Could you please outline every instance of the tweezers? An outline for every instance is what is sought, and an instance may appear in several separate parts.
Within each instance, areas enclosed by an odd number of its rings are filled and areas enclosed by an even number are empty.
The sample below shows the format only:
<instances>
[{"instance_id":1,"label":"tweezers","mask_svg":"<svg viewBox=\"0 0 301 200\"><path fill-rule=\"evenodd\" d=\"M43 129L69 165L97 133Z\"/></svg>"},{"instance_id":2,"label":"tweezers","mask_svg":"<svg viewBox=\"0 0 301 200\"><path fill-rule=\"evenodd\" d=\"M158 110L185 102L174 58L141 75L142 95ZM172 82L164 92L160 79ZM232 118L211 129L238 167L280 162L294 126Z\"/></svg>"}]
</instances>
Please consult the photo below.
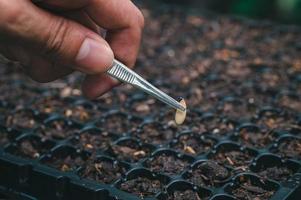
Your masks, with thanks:
<instances>
[{"instance_id":1,"label":"tweezers","mask_svg":"<svg viewBox=\"0 0 301 200\"><path fill-rule=\"evenodd\" d=\"M113 63L111 67L107 72L110 76L120 81L131 85L145 92L163 102L172 107L176 109L178 109L184 112L186 111L186 108L184 107L177 101L168 95L151 84L135 72L120 62L115 59L114 59Z\"/></svg>"}]
</instances>

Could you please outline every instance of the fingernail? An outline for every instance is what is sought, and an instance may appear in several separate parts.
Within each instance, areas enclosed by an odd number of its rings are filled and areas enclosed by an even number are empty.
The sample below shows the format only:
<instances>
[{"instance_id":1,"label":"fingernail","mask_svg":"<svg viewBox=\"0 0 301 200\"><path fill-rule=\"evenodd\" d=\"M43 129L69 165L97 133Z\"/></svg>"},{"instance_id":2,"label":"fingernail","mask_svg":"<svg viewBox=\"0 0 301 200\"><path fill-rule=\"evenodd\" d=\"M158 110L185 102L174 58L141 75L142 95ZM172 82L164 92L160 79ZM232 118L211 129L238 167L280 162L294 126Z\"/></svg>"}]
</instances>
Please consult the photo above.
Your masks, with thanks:
<instances>
[{"instance_id":1,"label":"fingernail","mask_svg":"<svg viewBox=\"0 0 301 200\"><path fill-rule=\"evenodd\" d=\"M111 49L107 44L88 38L86 38L82 44L76 58L77 69L85 73L92 74L101 73L106 71L111 65L113 61L114 55Z\"/></svg>"}]
</instances>

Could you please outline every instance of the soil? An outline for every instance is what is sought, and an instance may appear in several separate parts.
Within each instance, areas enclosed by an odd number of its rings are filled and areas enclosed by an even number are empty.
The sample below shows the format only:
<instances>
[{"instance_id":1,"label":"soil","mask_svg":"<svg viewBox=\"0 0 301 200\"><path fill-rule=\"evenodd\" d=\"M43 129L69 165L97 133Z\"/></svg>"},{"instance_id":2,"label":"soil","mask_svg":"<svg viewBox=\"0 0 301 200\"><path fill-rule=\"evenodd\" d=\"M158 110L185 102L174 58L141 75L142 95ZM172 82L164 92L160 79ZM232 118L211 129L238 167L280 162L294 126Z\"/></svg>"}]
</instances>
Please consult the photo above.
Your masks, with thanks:
<instances>
[{"instance_id":1,"label":"soil","mask_svg":"<svg viewBox=\"0 0 301 200\"><path fill-rule=\"evenodd\" d=\"M167 155L163 153L163 154L160 155L153 158L155 159L146 162L146 166L155 172L162 173L169 175L176 175L181 173L189 164L189 162L185 160L181 159L178 158L172 155Z\"/></svg>"},{"instance_id":2,"label":"soil","mask_svg":"<svg viewBox=\"0 0 301 200\"><path fill-rule=\"evenodd\" d=\"M301 127L299 126L298 126L297 122L292 116L288 115L281 115L270 112L267 112L257 120L256 121L255 123L260 126L262 126L268 129L272 130L276 129L281 130L290 130L296 128L297 128L301 130Z\"/></svg>"},{"instance_id":3,"label":"soil","mask_svg":"<svg viewBox=\"0 0 301 200\"><path fill-rule=\"evenodd\" d=\"M292 170L284 166L274 166L276 167L271 167L264 169L257 173L260 176L266 179L271 179L282 182L287 180L295 173Z\"/></svg>"},{"instance_id":4,"label":"soil","mask_svg":"<svg viewBox=\"0 0 301 200\"><path fill-rule=\"evenodd\" d=\"M175 110L173 109L168 109L161 113L156 116L155 119L156 122L159 122L164 125L165 128L169 128L175 130L173 131L180 132L181 130L185 130L188 129L189 125L190 123L191 125L192 118L198 117L198 116L195 112L191 111L188 112L186 118L185 123L180 126L177 125L174 118L175 118Z\"/></svg>"},{"instance_id":5,"label":"soil","mask_svg":"<svg viewBox=\"0 0 301 200\"><path fill-rule=\"evenodd\" d=\"M63 157L52 157L51 159L44 162L47 165L57 169L64 172L71 171L78 169L78 168L83 166L86 164L86 160L85 160L80 156L76 156L68 155L68 156L61 158Z\"/></svg>"},{"instance_id":6,"label":"soil","mask_svg":"<svg viewBox=\"0 0 301 200\"><path fill-rule=\"evenodd\" d=\"M12 153L18 156L32 159L36 159L38 158L45 153L50 150L50 146L48 146L39 141L31 139L24 139L14 148L16 148Z\"/></svg>"},{"instance_id":7,"label":"soil","mask_svg":"<svg viewBox=\"0 0 301 200\"><path fill-rule=\"evenodd\" d=\"M186 134L181 136L180 136L178 140L175 144L171 145L172 148L183 153L184 153L195 156L201 154L207 153L215 144L216 143L213 139L207 138L203 138L190 134Z\"/></svg>"},{"instance_id":8,"label":"soil","mask_svg":"<svg viewBox=\"0 0 301 200\"><path fill-rule=\"evenodd\" d=\"M242 179L240 184L235 186L237 186L237 188L231 191L232 195L233 195L237 198L243 200L267 200L271 198L274 195L275 191L270 191L266 190L261 187L257 185L253 185L250 180L244 180L244 178L240 178Z\"/></svg>"},{"instance_id":9,"label":"soil","mask_svg":"<svg viewBox=\"0 0 301 200\"><path fill-rule=\"evenodd\" d=\"M286 96L282 96L278 101L279 105L287 108L294 111L301 112L301 103L300 98L295 98L288 95L284 95Z\"/></svg>"},{"instance_id":10,"label":"soil","mask_svg":"<svg viewBox=\"0 0 301 200\"><path fill-rule=\"evenodd\" d=\"M259 148L263 148L273 143L276 138L276 136L273 130L261 131L262 130L254 131L246 129L242 129L239 133L239 141L245 145L249 147Z\"/></svg>"},{"instance_id":11,"label":"soil","mask_svg":"<svg viewBox=\"0 0 301 200\"><path fill-rule=\"evenodd\" d=\"M253 109L243 102L238 102L232 101L234 102L228 101L230 102L225 102L219 107L218 108L218 112L220 113L228 119L237 120L241 119L242 117L248 119L254 116L256 110Z\"/></svg>"},{"instance_id":12,"label":"soil","mask_svg":"<svg viewBox=\"0 0 301 200\"><path fill-rule=\"evenodd\" d=\"M168 143L170 140L174 138L176 134L176 130L170 127L163 127L163 125L159 123L149 123L144 125L143 125L141 129L136 132L133 133L134 136L142 140L143 142L157 145L162 144Z\"/></svg>"},{"instance_id":13,"label":"soil","mask_svg":"<svg viewBox=\"0 0 301 200\"><path fill-rule=\"evenodd\" d=\"M90 109L88 109L81 105L77 105L67 109L65 109L63 115L67 118L73 120L77 122L83 123L94 120L97 117L101 116L101 112L96 110Z\"/></svg>"},{"instance_id":14,"label":"soil","mask_svg":"<svg viewBox=\"0 0 301 200\"><path fill-rule=\"evenodd\" d=\"M81 177L96 181L102 183L111 184L116 181L120 178L126 173L126 169L123 167L111 161L94 161L92 162L88 162L88 163L84 170L80 174Z\"/></svg>"},{"instance_id":15,"label":"soil","mask_svg":"<svg viewBox=\"0 0 301 200\"><path fill-rule=\"evenodd\" d=\"M11 114L6 117L6 121L5 125L8 127L14 127L21 130L26 129L31 129L35 127L39 124L31 111L24 110L20 110L15 113Z\"/></svg>"},{"instance_id":16,"label":"soil","mask_svg":"<svg viewBox=\"0 0 301 200\"><path fill-rule=\"evenodd\" d=\"M162 189L163 185L161 184L159 180L153 180L143 177L139 177L131 180L129 180L123 183L121 183L120 188L121 190L126 191L130 193L132 193L136 195L142 199L149 197L152 197L159 193Z\"/></svg>"},{"instance_id":17,"label":"soil","mask_svg":"<svg viewBox=\"0 0 301 200\"><path fill-rule=\"evenodd\" d=\"M104 150L111 146L111 145L114 140L112 134L107 133L109 132L104 132L99 130L95 130L91 129L93 130L88 130L81 133L77 136L71 139L71 144L78 148L90 151Z\"/></svg>"},{"instance_id":18,"label":"soil","mask_svg":"<svg viewBox=\"0 0 301 200\"><path fill-rule=\"evenodd\" d=\"M106 118L105 119L104 123L102 123L99 127L108 132L112 133L119 134L119 135L124 133L127 132L128 128L128 118L126 115L118 114L113 114L115 115L110 115Z\"/></svg>"},{"instance_id":19,"label":"soil","mask_svg":"<svg viewBox=\"0 0 301 200\"><path fill-rule=\"evenodd\" d=\"M194 123L197 125L192 125L192 130L196 131L200 133L204 133L206 132L210 134L218 137L223 136L227 136L234 132L235 127L235 124L230 121L226 121L223 119L216 116L212 116L214 117L203 118L202 120L202 118L197 122Z\"/></svg>"},{"instance_id":20,"label":"soil","mask_svg":"<svg viewBox=\"0 0 301 200\"><path fill-rule=\"evenodd\" d=\"M44 96L40 97L35 100L33 106L32 104L32 108L40 112L41 113L49 114L54 113L61 113L62 108L63 108L66 106L63 100L63 99L58 98L57 96L52 96L53 95L49 96Z\"/></svg>"},{"instance_id":21,"label":"soil","mask_svg":"<svg viewBox=\"0 0 301 200\"><path fill-rule=\"evenodd\" d=\"M61 140L66 139L70 136L72 136L79 132L81 130L72 125L68 125L66 121L62 120L55 120L50 123L43 126L40 126L36 132L36 134L40 136L43 140L50 139Z\"/></svg>"},{"instance_id":22,"label":"soil","mask_svg":"<svg viewBox=\"0 0 301 200\"><path fill-rule=\"evenodd\" d=\"M212 161L205 161L207 162L203 162L193 169L192 172L185 175L185 179L189 181L198 186L203 186L207 187L209 186L211 187L218 186L225 180L230 178L231 174L228 169L217 163Z\"/></svg>"},{"instance_id":23,"label":"soil","mask_svg":"<svg viewBox=\"0 0 301 200\"><path fill-rule=\"evenodd\" d=\"M7 131L3 130L0 128L0 146L2 147L10 142L10 139L9 139Z\"/></svg>"},{"instance_id":24,"label":"soil","mask_svg":"<svg viewBox=\"0 0 301 200\"><path fill-rule=\"evenodd\" d=\"M4 119L3 118L8 115L9 115L10 109L6 104L7 103L1 100L0 101L0 112L1 114L0 119L0 123L3 124L4 124L3 121Z\"/></svg>"},{"instance_id":25,"label":"soil","mask_svg":"<svg viewBox=\"0 0 301 200\"><path fill-rule=\"evenodd\" d=\"M173 192L170 196L168 196L167 200L204 200L208 198L201 198L198 193L192 190L186 190L184 191L177 191Z\"/></svg>"},{"instance_id":26,"label":"soil","mask_svg":"<svg viewBox=\"0 0 301 200\"><path fill-rule=\"evenodd\" d=\"M128 115L121 114L119 113L115 113L117 114L113 114L106 117L102 123L98 123L96 124L97 126L105 131L119 135L120 135L136 130L138 126L141 122L141 120L137 119L132 119L128 117Z\"/></svg>"},{"instance_id":27,"label":"soil","mask_svg":"<svg viewBox=\"0 0 301 200\"><path fill-rule=\"evenodd\" d=\"M292 138L293 139L286 139L281 142L280 143L277 148L272 150L274 152L282 156L283 157L288 158L301 159L301 141L300 139L296 139Z\"/></svg>"},{"instance_id":28,"label":"soil","mask_svg":"<svg viewBox=\"0 0 301 200\"><path fill-rule=\"evenodd\" d=\"M156 99L149 97L145 97L145 99L133 100L130 104L129 109L128 107L129 112L142 116L146 116L151 114L155 114L153 112L159 111L162 106L163 105L156 100Z\"/></svg>"},{"instance_id":29,"label":"soil","mask_svg":"<svg viewBox=\"0 0 301 200\"><path fill-rule=\"evenodd\" d=\"M227 151L221 151L216 154L212 157L213 160L222 165L224 165L232 167L236 170L240 170L245 171L248 169L248 166L251 162L253 158L253 156L249 153L245 151L231 150Z\"/></svg>"},{"instance_id":30,"label":"soil","mask_svg":"<svg viewBox=\"0 0 301 200\"><path fill-rule=\"evenodd\" d=\"M126 142L118 145L113 145L109 150L109 154L111 155L115 158L119 160L134 163L132 162L137 162L149 156L151 152L151 150L149 147L145 146L141 146L136 143L129 141Z\"/></svg>"}]
</instances>

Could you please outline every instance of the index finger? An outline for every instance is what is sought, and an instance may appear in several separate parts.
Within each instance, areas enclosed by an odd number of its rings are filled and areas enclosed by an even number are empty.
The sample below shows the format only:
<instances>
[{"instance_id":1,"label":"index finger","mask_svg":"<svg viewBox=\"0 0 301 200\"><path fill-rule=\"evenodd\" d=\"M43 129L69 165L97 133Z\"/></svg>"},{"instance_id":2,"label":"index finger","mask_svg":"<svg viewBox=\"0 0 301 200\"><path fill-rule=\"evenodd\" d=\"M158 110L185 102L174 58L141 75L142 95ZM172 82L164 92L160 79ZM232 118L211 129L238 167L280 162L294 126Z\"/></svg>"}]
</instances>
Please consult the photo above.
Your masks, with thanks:
<instances>
[{"instance_id":1,"label":"index finger","mask_svg":"<svg viewBox=\"0 0 301 200\"><path fill-rule=\"evenodd\" d=\"M109 1L105 0L92 0L90 4L85 7L85 10L90 17L100 26L108 30L106 39L114 52L116 58L123 62L130 67L134 65L139 49L142 31L144 24L144 19L142 14L138 8L129 0L111 0Z\"/></svg>"}]
</instances>

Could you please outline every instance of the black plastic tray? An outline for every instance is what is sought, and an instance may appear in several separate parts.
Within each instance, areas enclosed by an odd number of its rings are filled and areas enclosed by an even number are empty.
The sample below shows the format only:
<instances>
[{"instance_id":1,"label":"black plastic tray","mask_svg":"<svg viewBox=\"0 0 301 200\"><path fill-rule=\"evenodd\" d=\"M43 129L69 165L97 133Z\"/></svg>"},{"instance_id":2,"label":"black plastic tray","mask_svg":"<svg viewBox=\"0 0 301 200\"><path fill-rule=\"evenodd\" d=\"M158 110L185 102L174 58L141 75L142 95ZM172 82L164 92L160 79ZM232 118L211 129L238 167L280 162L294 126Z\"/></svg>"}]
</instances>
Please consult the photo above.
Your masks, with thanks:
<instances>
[{"instance_id":1,"label":"black plastic tray","mask_svg":"<svg viewBox=\"0 0 301 200\"><path fill-rule=\"evenodd\" d=\"M259 179L256 173L261 166L275 166L284 165L295 172L294 176L287 181L283 182L278 182L271 180L267 181L265 187L274 189L277 191L272 199L294 199L299 195L301 174L300 173L300 161L291 159L284 160L275 154L271 154L277 149L277 144L284 140L293 139L301 139L284 131L276 134L278 138L274 144L262 149L241 146L240 144L235 142L239 134L239 130L247 128L251 129L255 129L257 125L245 124L237 127L236 131L223 138L219 138L212 135L207 135L199 136L190 131L185 131L177 134L176 138L171 140L165 145L147 145L138 139L132 139L131 134L127 133L119 136L110 135L114 145L122 144L125 141L130 141L140 146L144 146L152 150L151 156L136 162L116 161L108 148L100 149L97 153L97 159L105 159L122 165L127 171L124 177L108 185L99 183L89 180L80 178L81 167L76 167L69 172L62 172L43 164L54 156L63 157L69 155L80 156L83 158L91 156L91 152L76 147L75 142L80 134L90 133L101 134L100 130L95 127L96 122L83 126L78 124L79 131L75 136L71 136L63 140L51 139L43 140L35 133L39 131L39 128L23 132L22 133L15 129L2 127L1 129L10 135L11 143L3 148L0 148L0 188L3 193L14 196L22 195L21 199L62 199L132 199L140 199L133 195L122 191L118 189L121 182L140 176L160 180L165 186L161 193L155 194L158 199L165 199L166 195L174 190L191 189L199 192L200 196L210 197L210 199L233 199L230 194L233 187L239 183L239 177L242 176L250 177L250 179L260 183ZM195 166L213 157L220 150L224 151L233 150L239 150L243 152L249 152L252 157L252 161L248 166L250 172L235 172L233 177L226 180L221 184L211 187L198 187L184 179ZM172 155L179 159L185 160L189 163L185 170L179 174L172 175L163 173L152 172L148 169L147 162L153 158L161 154ZM171 148L176 144L178 139L187 135L198 139L211 145L208 151L204 151L198 156L192 156L188 154L184 154ZM27 139L43 144L43 154L36 159L23 159L14 155L19 146L20 142ZM44 121L46 125L56 120L66 120L67 126L74 127L74 123L54 114ZM122 114L117 111L111 111L103 118L105 121L106 116ZM146 124L152 123L150 119L146 119ZM206 118L211 115L206 113L202 115ZM229 170L234 171L230 166Z\"/></svg>"}]
</instances>

